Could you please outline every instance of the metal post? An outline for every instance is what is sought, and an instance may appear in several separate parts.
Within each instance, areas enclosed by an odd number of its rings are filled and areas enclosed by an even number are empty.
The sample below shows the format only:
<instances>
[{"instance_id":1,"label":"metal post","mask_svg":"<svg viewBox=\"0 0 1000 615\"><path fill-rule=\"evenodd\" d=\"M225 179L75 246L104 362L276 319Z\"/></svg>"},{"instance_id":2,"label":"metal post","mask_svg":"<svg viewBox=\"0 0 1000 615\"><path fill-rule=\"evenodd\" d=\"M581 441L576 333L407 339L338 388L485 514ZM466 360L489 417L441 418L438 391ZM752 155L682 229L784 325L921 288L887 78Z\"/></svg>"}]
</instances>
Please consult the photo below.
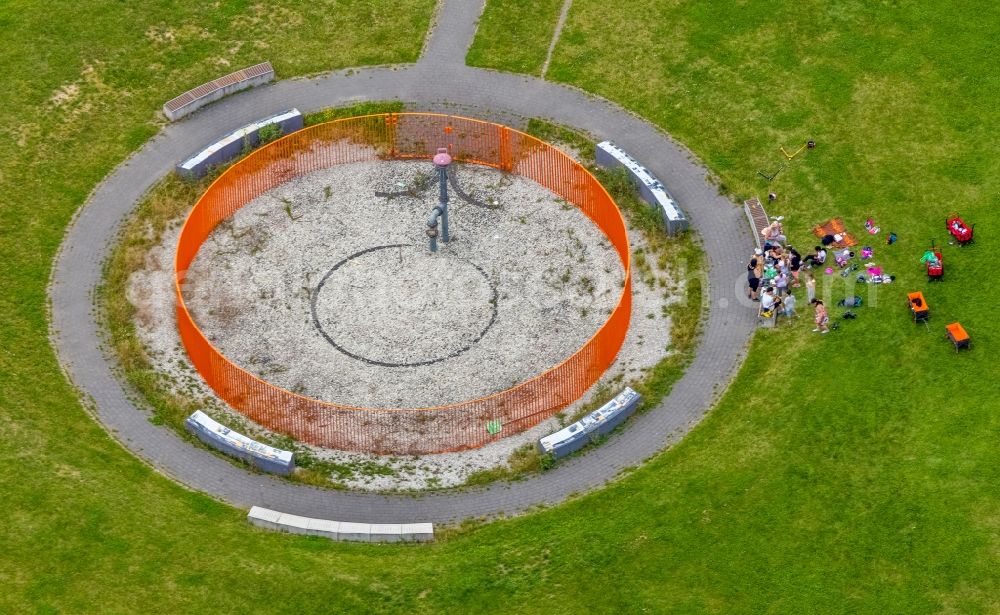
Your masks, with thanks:
<instances>
[{"instance_id":1,"label":"metal post","mask_svg":"<svg viewBox=\"0 0 1000 615\"><path fill-rule=\"evenodd\" d=\"M446 243L450 241L448 207L447 169L452 161L452 159L448 152L447 148L438 148L437 153L432 160L437 167L439 174L439 186L440 186L438 207L441 211L442 229L442 240Z\"/></svg>"},{"instance_id":2,"label":"metal post","mask_svg":"<svg viewBox=\"0 0 1000 615\"><path fill-rule=\"evenodd\" d=\"M442 240L447 243L450 239L449 230L448 203L447 184L447 167L442 166L438 167L439 173L440 190L439 205L438 205L441 210L442 230Z\"/></svg>"}]
</instances>

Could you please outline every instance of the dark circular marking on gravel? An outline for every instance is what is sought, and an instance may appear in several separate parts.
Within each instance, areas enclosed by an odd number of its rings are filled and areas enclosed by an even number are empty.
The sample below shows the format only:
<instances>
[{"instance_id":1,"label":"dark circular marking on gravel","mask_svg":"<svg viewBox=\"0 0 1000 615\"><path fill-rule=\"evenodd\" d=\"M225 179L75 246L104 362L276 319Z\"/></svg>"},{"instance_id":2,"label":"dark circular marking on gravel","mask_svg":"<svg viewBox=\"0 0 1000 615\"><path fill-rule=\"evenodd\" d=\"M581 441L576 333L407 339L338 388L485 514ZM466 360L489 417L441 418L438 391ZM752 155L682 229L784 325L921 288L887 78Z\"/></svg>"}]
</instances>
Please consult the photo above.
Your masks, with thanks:
<instances>
[{"instance_id":1,"label":"dark circular marking on gravel","mask_svg":"<svg viewBox=\"0 0 1000 615\"><path fill-rule=\"evenodd\" d=\"M474 340L465 346L443 357L417 362L387 362L375 360L353 353L336 342L324 329L319 320L317 312L317 302L323 287L332 274L344 265L357 258L373 252L392 248L413 247L412 244L387 244L367 248L348 256L334 265L323 277L313 292L310 301L312 319L315 327L331 346L340 352L352 358L374 366L391 367L413 367L430 365L456 357L466 352L483 338L496 321L498 310L498 291L495 285L483 269L475 263L466 259L467 263L476 269L484 278L492 293L490 320Z\"/></svg>"},{"instance_id":2,"label":"dark circular marking on gravel","mask_svg":"<svg viewBox=\"0 0 1000 615\"><path fill-rule=\"evenodd\" d=\"M456 173L452 172L448 175L449 183L459 198L471 204L482 208L494 210L500 208L497 206L493 206L474 198L474 197L464 191L458 182Z\"/></svg>"},{"instance_id":3,"label":"dark circular marking on gravel","mask_svg":"<svg viewBox=\"0 0 1000 615\"><path fill-rule=\"evenodd\" d=\"M406 189L401 191L392 191L388 192L384 191L375 191L374 194L376 197L392 199L402 197L411 197L416 198L423 192L427 190Z\"/></svg>"}]
</instances>

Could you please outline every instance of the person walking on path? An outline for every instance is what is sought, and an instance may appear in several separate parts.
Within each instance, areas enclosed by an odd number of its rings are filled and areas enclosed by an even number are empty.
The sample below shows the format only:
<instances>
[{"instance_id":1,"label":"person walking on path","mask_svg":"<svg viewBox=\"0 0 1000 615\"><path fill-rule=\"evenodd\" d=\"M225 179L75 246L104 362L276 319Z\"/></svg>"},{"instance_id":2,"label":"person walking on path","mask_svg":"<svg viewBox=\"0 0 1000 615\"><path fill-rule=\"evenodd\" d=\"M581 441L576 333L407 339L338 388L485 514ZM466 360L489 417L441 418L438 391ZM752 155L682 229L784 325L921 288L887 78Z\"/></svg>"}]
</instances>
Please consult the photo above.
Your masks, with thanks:
<instances>
[{"instance_id":1,"label":"person walking on path","mask_svg":"<svg viewBox=\"0 0 1000 615\"><path fill-rule=\"evenodd\" d=\"M814 299L810 302L814 305L815 311L815 320L816 328L813 329L813 332L818 332L822 334L829 332L828 324L829 320L828 313L822 301Z\"/></svg>"}]
</instances>

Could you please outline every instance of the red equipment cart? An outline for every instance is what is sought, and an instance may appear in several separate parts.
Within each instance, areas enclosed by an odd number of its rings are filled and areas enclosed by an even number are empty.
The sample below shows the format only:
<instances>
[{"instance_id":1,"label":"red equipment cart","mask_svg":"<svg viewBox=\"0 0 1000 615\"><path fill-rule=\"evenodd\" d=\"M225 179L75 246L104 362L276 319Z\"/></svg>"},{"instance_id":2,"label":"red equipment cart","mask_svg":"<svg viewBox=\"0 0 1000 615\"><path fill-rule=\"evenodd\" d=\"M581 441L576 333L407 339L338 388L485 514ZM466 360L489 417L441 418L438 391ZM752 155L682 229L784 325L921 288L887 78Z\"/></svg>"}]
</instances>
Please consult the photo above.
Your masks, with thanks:
<instances>
[{"instance_id":1,"label":"red equipment cart","mask_svg":"<svg viewBox=\"0 0 1000 615\"><path fill-rule=\"evenodd\" d=\"M974 226L967 225L964 220L960 217L958 213L950 213L946 221L946 227L948 231L955 239L959 245L963 246L973 241L974 233Z\"/></svg>"}]
</instances>

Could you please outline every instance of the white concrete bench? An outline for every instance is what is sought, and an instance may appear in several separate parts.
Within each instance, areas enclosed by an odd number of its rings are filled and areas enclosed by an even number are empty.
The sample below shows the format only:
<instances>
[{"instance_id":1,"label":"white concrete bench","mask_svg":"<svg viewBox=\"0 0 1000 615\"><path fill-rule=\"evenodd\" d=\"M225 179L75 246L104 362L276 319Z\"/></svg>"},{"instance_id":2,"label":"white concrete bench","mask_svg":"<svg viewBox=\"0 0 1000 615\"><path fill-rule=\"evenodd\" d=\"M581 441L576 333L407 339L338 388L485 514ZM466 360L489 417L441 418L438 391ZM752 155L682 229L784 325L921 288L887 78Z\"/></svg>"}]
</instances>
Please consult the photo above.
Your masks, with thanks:
<instances>
[{"instance_id":1,"label":"white concrete bench","mask_svg":"<svg viewBox=\"0 0 1000 615\"><path fill-rule=\"evenodd\" d=\"M240 156L248 149L256 148L260 143L260 133L263 128L273 125L280 128L282 136L304 128L304 118L298 110L294 108L247 125L227 135L198 152L177 165L174 170L185 179L195 179L203 177L213 168L223 165Z\"/></svg>"},{"instance_id":2,"label":"white concrete bench","mask_svg":"<svg viewBox=\"0 0 1000 615\"><path fill-rule=\"evenodd\" d=\"M233 93L272 81L275 77L274 70L270 62L264 62L229 74L200 85L172 99L164 104L163 111L169 120L175 121L193 112L203 106Z\"/></svg>"},{"instance_id":3,"label":"white concrete bench","mask_svg":"<svg viewBox=\"0 0 1000 615\"><path fill-rule=\"evenodd\" d=\"M610 433L638 408L642 400L642 396L630 387L626 387L622 392L598 409L585 416L578 421L558 431L543 437L537 441L538 450L543 454L550 454L557 459L575 452L591 442L594 437Z\"/></svg>"},{"instance_id":4,"label":"white concrete bench","mask_svg":"<svg viewBox=\"0 0 1000 615\"><path fill-rule=\"evenodd\" d=\"M758 325L763 328L775 328L779 314L777 309L772 308L770 316L765 316L762 308L758 303Z\"/></svg>"},{"instance_id":5,"label":"white concrete bench","mask_svg":"<svg viewBox=\"0 0 1000 615\"><path fill-rule=\"evenodd\" d=\"M687 229L689 225L687 218L665 187L651 172L618 146L609 141L605 141L597 144L595 151L595 160L598 165L607 168L615 168L622 167L626 169L630 179L637 189L642 199L656 209L668 234L672 236Z\"/></svg>"},{"instance_id":6,"label":"white concrete bench","mask_svg":"<svg viewBox=\"0 0 1000 615\"><path fill-rule=\"evenodd\" d=\"M262 471L285 475L292 473L295 468L294 453L272 447L253 440L242 434L231 430L200 411L196 411L185 420L185 428L206 444L226 454L245 460Z\"/></svg>"},{"instance_id":7,"label":"white concrete bench","mask_svg":"<svg viewBox=\"0 0 1000 615\"><path fill-rule=\"evenodd\" d=\"M385 524L378 524L343 522L299 516L260 507L253 506L247 516L248 521L256 526L268 529L296 534L320 536L339 541L347 541L381 543L386 542L425 542L434 540L433 523Z\"/></svg>"}]
</instances>

